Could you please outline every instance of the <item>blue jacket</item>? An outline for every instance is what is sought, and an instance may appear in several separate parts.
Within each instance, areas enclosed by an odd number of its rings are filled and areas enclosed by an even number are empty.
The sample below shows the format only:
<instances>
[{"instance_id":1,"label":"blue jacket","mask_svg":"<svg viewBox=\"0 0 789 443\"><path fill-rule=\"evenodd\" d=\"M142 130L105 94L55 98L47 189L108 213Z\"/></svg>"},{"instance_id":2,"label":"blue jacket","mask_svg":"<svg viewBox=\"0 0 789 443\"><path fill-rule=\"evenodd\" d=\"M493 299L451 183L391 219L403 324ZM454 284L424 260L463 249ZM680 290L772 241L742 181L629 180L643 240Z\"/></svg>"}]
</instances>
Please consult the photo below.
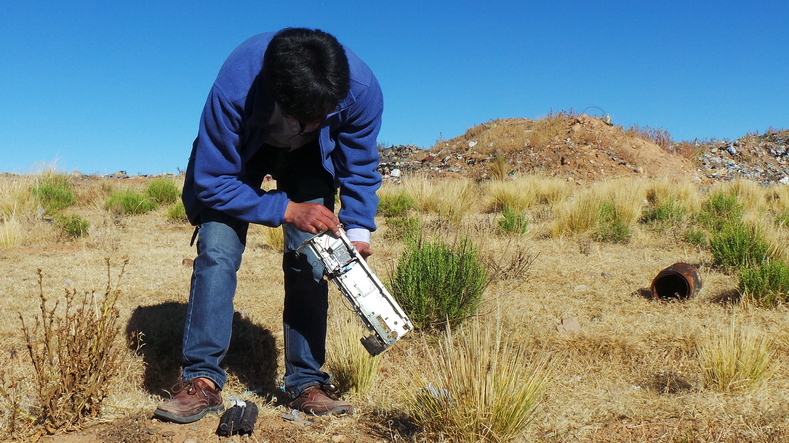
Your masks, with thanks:
<instances>
[{"instance_id":1,"label":"blue jacket","mask_svg":"<svg viewBox=\"0 0 789 443\"><path fill-rule=\"evenodd\" d=\"M265 90L260 79L264 52L274 33L264 33L251 37L232 52L223 65L211 89L201 117L198 135L194 143L187 169L182 199L191 224L198 224L200 212L209 207L244 221L271 226L281 226L289 199L283 192L275 190L266 192L260 189L260 175L246 169L246 165L267 139L266 125L274 108L274 101ZM375 230L374 218L378 202L376 192L382 181L376 170L379 160L377 141L383 107L383 99L379 84L368 66L347 48L345 48L350 66L351 90L335 111L328 115L320 127L319 141L324 167L332 176L339 187L341 208L338 217L347 229Z\"/></svg>"}]
</instances>

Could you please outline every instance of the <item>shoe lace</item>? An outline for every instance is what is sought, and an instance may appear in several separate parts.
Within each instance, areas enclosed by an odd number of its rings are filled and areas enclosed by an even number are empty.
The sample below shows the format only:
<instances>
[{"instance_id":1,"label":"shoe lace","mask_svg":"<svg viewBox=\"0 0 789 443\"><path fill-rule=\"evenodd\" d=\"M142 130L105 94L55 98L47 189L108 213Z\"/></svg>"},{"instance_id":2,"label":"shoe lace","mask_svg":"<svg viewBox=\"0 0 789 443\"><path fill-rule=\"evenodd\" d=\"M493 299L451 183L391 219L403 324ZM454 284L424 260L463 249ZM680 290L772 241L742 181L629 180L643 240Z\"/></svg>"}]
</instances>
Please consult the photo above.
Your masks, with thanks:
<instances>
[{"instance_id":1,"label":"shoe lace","mask_svg":"<svg viewBox=\"0 0 789 443\"><path fill-rule=\"evenodd\" d=\"M195 380L187 380L185 381L181 381L172 386L172 390L173 394L177 394L185 390L186 390L188 394L194 394L197 389L195 385Z\"/></svg>"}]
</instances>

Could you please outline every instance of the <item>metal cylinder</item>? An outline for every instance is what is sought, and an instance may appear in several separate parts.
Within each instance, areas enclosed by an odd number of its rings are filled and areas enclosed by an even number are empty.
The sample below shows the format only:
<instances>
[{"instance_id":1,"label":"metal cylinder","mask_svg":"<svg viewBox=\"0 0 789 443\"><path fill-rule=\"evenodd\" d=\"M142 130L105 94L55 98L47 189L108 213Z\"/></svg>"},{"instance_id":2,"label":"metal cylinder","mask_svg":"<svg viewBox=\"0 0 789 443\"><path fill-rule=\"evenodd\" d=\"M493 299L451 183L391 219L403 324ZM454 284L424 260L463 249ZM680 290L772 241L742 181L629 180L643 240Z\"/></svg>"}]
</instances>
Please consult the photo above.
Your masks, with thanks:
<instances>
[{"instance_id":1,"label":"metal cylinder","mask_svg":"<svg viewBox=\"0 0 789 443\"><path fill-rule=\"evenodd\" d=\"M669 267L662 270L653 280L650 289L650 294L654 300L665 300L672 299L685 300L694 296L702 287L701 279L696 268L686 263L679 262L674 264Z\"/></svg>"}]
</instances>

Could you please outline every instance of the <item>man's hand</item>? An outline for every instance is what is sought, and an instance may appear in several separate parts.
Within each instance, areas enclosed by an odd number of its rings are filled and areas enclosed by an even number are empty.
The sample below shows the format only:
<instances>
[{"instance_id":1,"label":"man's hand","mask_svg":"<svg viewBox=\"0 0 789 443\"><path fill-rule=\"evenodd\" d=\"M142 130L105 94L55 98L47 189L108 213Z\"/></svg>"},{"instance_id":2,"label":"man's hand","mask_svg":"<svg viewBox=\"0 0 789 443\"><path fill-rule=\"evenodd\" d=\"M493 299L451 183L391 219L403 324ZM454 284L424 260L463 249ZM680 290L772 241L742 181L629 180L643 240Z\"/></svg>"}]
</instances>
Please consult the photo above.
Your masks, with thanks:
<instances>
[{"instance_id":1,"label":"man's hand","mask_svg":"<svg viewBox=\"0 0 789 443\"><path fill-rule=\"evenodd\" d=\"M373 254L373 250L370 248L370 244L365 242L357 241L353 241L351 242L365 261L368 257Z\"/></svg>"},{"instance_id":2,"label":"man's hand","mask_svg":"<svg viewBox=\"0 0 789 443\"><path fill-rule=\"evenodd\" d=\"M326 231L330 231L339 237L340 222L334 213L320 203L303 203L289 202L286 208L284 217L284 221L295 226L298 230L315 234Z\"/></svg>"}]
</instances>

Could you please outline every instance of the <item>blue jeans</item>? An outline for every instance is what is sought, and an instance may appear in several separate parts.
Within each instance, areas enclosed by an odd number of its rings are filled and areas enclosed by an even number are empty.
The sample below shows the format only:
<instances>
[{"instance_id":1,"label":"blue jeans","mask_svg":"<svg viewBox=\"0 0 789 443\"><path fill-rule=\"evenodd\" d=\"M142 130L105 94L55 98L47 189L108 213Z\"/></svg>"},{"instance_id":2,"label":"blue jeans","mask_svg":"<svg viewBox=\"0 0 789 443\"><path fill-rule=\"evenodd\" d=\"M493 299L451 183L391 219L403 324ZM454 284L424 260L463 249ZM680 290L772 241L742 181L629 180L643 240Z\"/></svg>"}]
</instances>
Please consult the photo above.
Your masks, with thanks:
<instances>
[{"instance_id":1,"label":"blue jeans","mask_svg":"<svg viewBox=\"0 0 789 443\"><path fill-rule=\"evenodd\" d=\"M209 378L222 388L226 380L226 375L220 364L227 352L232 332L233 300L237 283L237 273L245 247L248 224L218 211L207 209L200 215L201 221L198 229L197 254L194 264L183 341L183 380L201 377ZM300 231L291 225L284 224L285 248L282 264L285 296L283 314L285 361L285 387L288 394L295 397L308 385L328 382L331 377L320 369L325 362L325 345L328 303L328 283L323 277L323 266L314 254L306 249L299 255L295 252L312 234ZM275 171L282 173L278 181L278 189L285 191L293 202L320 202L333 211L335 191L332 178L316 163L283 162L281 158ZM288 157L303 155L304 154L282 154ZM289 166L299 165L297 169Z\"/></svg>"}]
</instances>

